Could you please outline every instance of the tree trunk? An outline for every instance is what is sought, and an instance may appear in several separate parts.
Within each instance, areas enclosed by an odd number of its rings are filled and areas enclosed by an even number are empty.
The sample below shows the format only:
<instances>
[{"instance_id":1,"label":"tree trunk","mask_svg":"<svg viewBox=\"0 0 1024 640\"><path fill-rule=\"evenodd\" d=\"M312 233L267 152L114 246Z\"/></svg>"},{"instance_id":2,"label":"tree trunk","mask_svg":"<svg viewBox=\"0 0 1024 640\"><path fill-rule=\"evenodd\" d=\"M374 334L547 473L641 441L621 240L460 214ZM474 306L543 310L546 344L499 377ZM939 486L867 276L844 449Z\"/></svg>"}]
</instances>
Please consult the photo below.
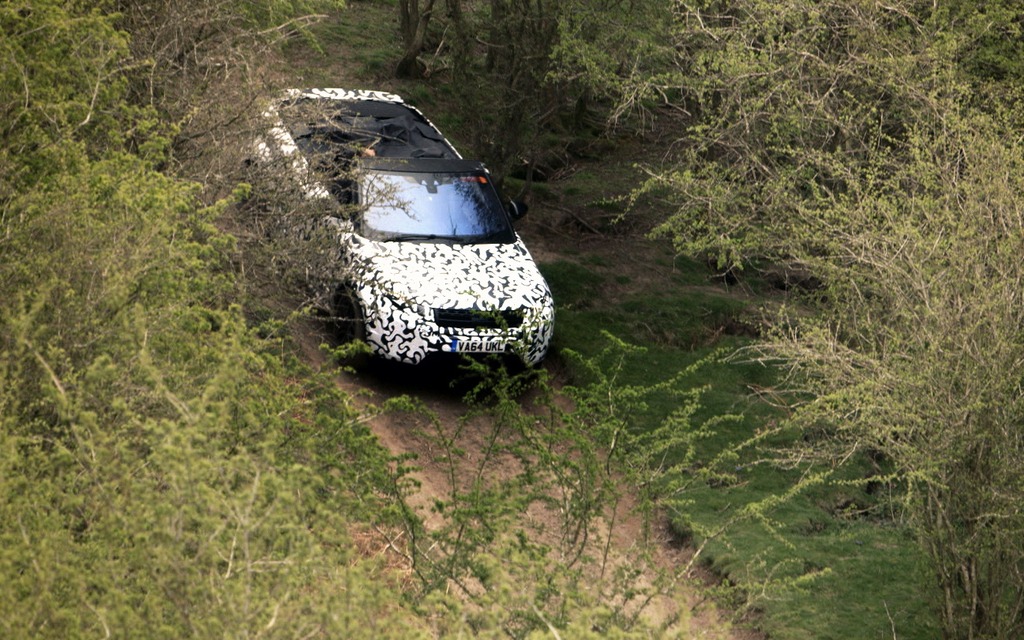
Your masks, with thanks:
<instances>
[{"instance_id":1,"label":"tree trunk","mask_svg":"<svg viewBox=\"0 0 1024 640\"><path fill-rule=\"evenodd\" d=\"M418 78L423 76L425 68L418 58L422 51L435 0L426 0L421 9L419 0L400 0L399 4L400 22L400 28L404 45L404 52L396 67L395 76L402 78Z\"/></svg>"}]
</instances>

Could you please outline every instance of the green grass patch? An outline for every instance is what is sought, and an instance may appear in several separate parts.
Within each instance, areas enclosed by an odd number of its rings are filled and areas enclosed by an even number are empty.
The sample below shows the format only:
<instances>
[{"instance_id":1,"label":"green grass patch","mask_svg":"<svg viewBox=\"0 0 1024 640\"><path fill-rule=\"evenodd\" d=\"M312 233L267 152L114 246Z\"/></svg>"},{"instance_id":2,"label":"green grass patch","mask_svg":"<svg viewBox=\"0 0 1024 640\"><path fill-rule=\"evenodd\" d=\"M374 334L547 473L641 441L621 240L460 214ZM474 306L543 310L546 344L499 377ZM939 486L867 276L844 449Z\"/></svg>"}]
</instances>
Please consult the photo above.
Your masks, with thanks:
<instances>
[{"instance_id":1,"label":"green grass patch","mask_svg":"<svg viewBox=\"0 0 1024 640\"><path fill-rule=\"evenodd\" d=\"M587 307L590 301L597 297L600 287L604 281L604 277L594 270L574 262L564 260L542 266L542 271L549 284L561 310L574 310Z\"/></svg>"},{"instance_id":2,"label":"green grass patch","mask_svg":"<svg viewBox=\"0 0 1024 640\"><path fill-rule=\"evenodd\" d=\"M397 9L393 2L352 2L340 11L339 17L314 25L311 30L311 38L298 39L285 46L284 53L292 70L299 69L302 75L302 87L340 87L354 89L380 89L385 81L390 87L394 66L401 48L396 22Z\"/></svg>"},{"instance_id":3,"label":"green grass patch","mask_svg":"<svg viewBox=\"0 0 1024 640\"><path fill-rule=\"evenodd\" d=\"M558 192L562 201L575 207L593 209L596 213L611 214L627 214L629 201L626 196L635 185L640 176L637 169L622 161L617 162L612 158L607 158L597 162L589 162L582 168L572 173L558 184Z\"/></svg>"},{"instance_id":4,"label":"green grass patch","mask_svg":"<svg viewBox=\"0 0 1024 640\"><path fill-rule=\"evenodd\" d=\"M759 612L758 626L773 638L856 638L879 637L932 638L937 636L921 551L908 533L884 508L889 504L885 488L848 484L864 477L873 469L871 461L855 461L824 484L814 485L763 514L763 519L742 517L745 508L789 491L807 470L804 465L790 471L761 461L774 449L791 444L803 435L791 431L778 434L764 443L768 449L752 448L721 462L723 478L713 482L691 482L685 491L666 503L674 530L697 544L707 541L704 557L709 566L745 589L723 589L723 597L740 609ZM709 284L707 268L691 262L676 263L666 250L664 278L628 281L629 295L608 295L621 281L608 257L580 255L574 260L541 265L557 303L556 352L570 350L592 357L605 348L604 330L645 349L642 353L627 356L620 373L622 385L654 385L701 359L710 358L692 383L706 386L697 421L737 413L741 419L719 423L710 436L701 441L699 460L709 461L784 416L757 399L756 392L773 384L775 372L757 364L730 363L716 356L730 353L754 339L743 330L748 327L749 301L733 295L726 286ZM653 429L675 409L675 399L653 397L635 423L637 429ZM718 529L735 519L724 534L707 539L704 534Z\"/></svg>"}]
</instances>

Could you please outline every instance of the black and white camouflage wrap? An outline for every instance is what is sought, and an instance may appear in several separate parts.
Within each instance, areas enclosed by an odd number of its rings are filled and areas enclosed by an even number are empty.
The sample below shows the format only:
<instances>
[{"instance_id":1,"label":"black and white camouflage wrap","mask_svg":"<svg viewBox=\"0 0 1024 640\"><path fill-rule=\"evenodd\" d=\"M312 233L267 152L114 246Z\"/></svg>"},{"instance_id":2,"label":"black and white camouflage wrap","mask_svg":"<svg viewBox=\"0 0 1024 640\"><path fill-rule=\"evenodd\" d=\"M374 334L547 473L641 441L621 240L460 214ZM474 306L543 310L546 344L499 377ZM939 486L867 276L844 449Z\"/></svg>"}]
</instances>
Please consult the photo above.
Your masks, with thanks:
<instances>
[{"instance_id":1,"label":"black and white camouflage wrap","mask_svg":"<svg viewBox=\"0 0 1024 640\"><path fill-rule=\"evenodd\" d=\"M521 240L506 244L457 244L397 242L374 242L353 234L344 234L344 256L352 288L357 296L365 317L366 339L375 353L390 360L417 363L431 353L467 352L475 347L480 352L509 352L517 354L527 365L536 365L546 356L553 333L554 305L548 286ZM433 318L434 309L492 311L517 311L523 313L523 324L518 327L441 327Z\"/></svg>"},{"instance_id":2,"label":"black and white camouflage wrap","mask_svg":"<svg viewBox=\"0 0 1024 640\"><path fill-rule=\"evenodd\" d=\"M485 244L370 240L354 232L353 224L328 216L324 227L337 241L332 263L313 267L319 274L320 286L345 287L353 293L364 318L365 338L375 354L390 360L416 364L432 353L514 353L528 366L536 365L547 355L554 329L554 303L548 286L517 233L514 242ZM272 107L265 115L272 124L267 136L257 144L256 157L264 162L279 156L289 162L307 200L323 200L331 198L323 185L308 179L309 169L293 138ZM424 115L396 95L384 92L337 89L311 89L287 91L285 99L313 99L327 101L374 101L404 105L436 132L436 128ZM435 311L512 313L523 319L517 326L500 322L493 326L452 326L435 321ZM456 149L438 132L446 157L462 158Z\"/></svg>"},{"instance_id":3,"label":"black and white camouflage wrap","mask_svg":"<svg viewBox=\"0 0 1024 640\"><path fill-rule=\"evenodd\" d=\"M350 101L372 100L379 102L387 102L399 104L404 104L403 98L395 94L376 90L354 90L339 88L315 88L311 89L289 89L285 91L285 98L307 97L327 100ZM409 104L405 106L412 108Z\"/></svg>"}]
</instances>

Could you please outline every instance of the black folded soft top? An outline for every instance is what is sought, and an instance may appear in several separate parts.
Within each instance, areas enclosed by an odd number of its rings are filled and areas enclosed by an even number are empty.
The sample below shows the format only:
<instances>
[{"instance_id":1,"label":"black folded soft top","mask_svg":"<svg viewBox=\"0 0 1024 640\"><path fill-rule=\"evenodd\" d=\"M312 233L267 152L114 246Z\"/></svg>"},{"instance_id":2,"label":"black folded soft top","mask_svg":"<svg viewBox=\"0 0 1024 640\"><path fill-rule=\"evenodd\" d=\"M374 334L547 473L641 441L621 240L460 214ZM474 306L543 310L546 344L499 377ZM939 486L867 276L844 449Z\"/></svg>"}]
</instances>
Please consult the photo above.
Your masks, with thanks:
<instances>
[{"instance_id":1,"label":"black folded soft top","mask_svg":"<svg viewBox=\"0 0 1024 640\"><path fill-rule=\"evenodd\" d=\"M302 95L283 104L280 109L281 115L293 138L304 152L321 152L329 150L344 155L368 155L391 158L426 158L459 159L460 155L438 130L417 110L402 103L373 100L343 100Z\"/></svg>"}]
</instances>

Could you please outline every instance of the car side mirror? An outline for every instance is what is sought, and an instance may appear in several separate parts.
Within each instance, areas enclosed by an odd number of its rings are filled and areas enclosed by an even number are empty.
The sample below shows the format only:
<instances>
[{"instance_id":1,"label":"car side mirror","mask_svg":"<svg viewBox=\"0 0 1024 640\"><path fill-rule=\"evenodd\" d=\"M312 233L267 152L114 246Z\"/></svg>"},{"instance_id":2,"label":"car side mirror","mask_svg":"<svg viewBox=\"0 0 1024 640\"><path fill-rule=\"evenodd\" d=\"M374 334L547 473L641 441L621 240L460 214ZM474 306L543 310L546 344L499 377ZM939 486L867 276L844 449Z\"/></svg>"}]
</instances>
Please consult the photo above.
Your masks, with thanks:
<instances>
[{"instance_id":1,"label":"car side mirror","mask_svg":"<svg viewBox=\"0 0 1024 640\"><path fill-rule=\"evenodd\" d=\"M354 226L353 221L333 216L329 216L324 218L325 223L330 227L341 233L352 233L354 230Z\"/></svg>"},{"instance_id":2,"label":"car side mirror","mask_svg":"<svg viewBox=\"0 0 1024 640\"><path fill-rule=\"evenodd\" d=\"M525 202L513 200L508 203L508 212L513 221L516 221L525 216L528 210L528 206Z\"/></svg>"}]
</instances>

